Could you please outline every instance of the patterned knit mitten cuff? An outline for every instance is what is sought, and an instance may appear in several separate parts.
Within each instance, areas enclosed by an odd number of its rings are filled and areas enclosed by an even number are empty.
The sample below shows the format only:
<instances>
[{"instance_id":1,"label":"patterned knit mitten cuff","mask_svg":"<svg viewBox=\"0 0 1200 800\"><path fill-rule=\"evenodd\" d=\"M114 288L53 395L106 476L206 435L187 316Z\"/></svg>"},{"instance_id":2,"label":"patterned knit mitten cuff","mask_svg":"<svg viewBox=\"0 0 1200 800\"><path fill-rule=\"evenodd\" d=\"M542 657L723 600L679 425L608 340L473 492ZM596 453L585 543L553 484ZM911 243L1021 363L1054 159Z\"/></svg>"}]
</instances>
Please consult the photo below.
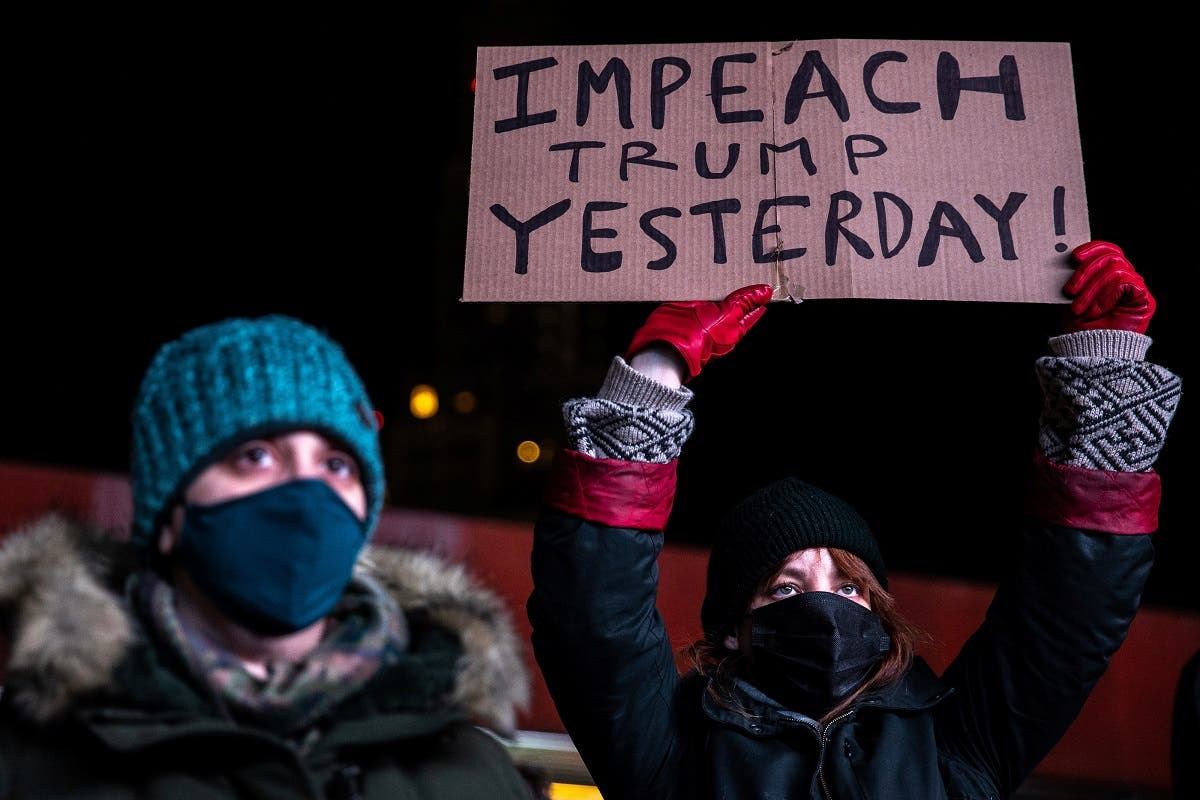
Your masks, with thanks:
<instances>
[{"instance_id":1,"label":"patterned knit mitten cuff","mask_svg":"<svg viewBox=\"0 0 1200 800\"><path fill-rule=\"evenodd\" d=\"M685 386L673 391L629 368L620 357L615 357L599 397L569 400L562 406L569 448L593 457L667 464L679 457L682 446L694 429L694 416L686 407L693 395Z\"/></svg>"},{"instance_id":2,"label":"patterned knit mitten cuff","mask_svg":"<svg viewBox=\"0 0 1200 800\"><path fill-rule=\"evenodd\" d=\"M1043 357L1037 361L1036 372L1043 391L1039 436L1040 451L1050 460L1062 464L1100 470L1126 472L1145 472L1151 470L1164 442L1167 430L1181 396L1181 379L1164 367L1138 360L1079 356L1075 357Z\"/></svg>"}]
</instances>

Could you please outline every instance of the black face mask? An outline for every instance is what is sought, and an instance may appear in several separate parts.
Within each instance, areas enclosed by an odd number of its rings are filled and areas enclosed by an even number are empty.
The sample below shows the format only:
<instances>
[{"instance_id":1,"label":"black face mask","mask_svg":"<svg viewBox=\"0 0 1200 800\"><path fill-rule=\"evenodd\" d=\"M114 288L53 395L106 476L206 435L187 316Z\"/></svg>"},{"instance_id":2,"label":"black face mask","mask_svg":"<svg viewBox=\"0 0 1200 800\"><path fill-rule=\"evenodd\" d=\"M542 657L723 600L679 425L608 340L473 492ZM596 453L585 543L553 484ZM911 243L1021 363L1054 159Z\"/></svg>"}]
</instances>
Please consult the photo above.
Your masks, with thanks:
<instances>
[{"instance_id":1,"label":"black face mask","mask_svg":"<svg viewBox=\"0 0 1200 800\"><path fill-rule=\"evenodd\" d=\"M763 606L750 612L752 657L751 682L770 696L788 707L819 717L851 694L872 674L890 648L890 640L878 615L851 600L829 592L814 591Z\"/></svg>"}]
</instances>

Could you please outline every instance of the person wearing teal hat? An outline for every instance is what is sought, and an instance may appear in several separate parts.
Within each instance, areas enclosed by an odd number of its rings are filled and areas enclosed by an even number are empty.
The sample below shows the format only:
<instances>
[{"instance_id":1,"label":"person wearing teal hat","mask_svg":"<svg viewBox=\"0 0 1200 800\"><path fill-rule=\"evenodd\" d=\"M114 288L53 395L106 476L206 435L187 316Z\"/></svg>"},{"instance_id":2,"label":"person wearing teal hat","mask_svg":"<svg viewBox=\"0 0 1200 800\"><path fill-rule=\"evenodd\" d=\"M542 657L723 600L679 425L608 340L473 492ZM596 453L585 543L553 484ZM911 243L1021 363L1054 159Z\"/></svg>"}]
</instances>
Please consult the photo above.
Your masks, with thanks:
<instances>
[{"instance_id":1,"label":"person wearing teal hat","mask_svg":"<svg viewBox=\"0 0 1200 800\"><path fill-rule=\"evenodd\" d=\"M515 731L515 712L528 702L529 680L508 612L499 597L454 565L425 552L370 545L386 497L377 412L342 347L322 331L291 316L224 319L189 331L158 349L143 377L131 413L132 527L125 542L55 514L6 537L0 545L0 609L13 621L7 683L0 699L0 796L10 800L55 797L310 797L529 798L533 787L502 745Z\"/></svg>"}]
</instances>

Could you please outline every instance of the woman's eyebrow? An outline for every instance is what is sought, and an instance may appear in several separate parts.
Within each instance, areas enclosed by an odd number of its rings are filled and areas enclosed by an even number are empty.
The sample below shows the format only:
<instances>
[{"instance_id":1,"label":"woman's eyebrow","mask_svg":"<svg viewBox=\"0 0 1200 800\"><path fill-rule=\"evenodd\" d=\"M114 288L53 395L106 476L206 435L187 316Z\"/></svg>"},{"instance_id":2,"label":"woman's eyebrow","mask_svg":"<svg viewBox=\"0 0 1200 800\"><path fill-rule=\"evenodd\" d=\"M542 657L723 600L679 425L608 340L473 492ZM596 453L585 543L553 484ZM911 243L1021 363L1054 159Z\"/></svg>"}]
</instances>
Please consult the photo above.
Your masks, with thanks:
<instances>
[{"instance_id":1,"label":"woman's eyebrow","mask_svg":"<svg viewBox=\"0 0 1200 800\"><path fill-rule=\"evenodd\" d=\"M802 581L807 580L809 576L809 571L799 567L787 567L778 574L770 583L774 584L779 581L786 579Z\"/></svg>"}]
</instances>

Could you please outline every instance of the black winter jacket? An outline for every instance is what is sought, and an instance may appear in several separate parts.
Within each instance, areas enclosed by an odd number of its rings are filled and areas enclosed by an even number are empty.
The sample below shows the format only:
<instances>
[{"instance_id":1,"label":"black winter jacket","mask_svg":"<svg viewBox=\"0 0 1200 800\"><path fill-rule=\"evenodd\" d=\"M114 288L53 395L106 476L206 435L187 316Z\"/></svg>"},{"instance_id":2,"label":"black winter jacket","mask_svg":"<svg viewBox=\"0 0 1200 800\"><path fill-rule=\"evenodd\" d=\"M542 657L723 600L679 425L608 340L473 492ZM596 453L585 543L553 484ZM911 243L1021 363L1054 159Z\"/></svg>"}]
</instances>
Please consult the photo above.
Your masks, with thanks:
<instances>
[{"instance_id":1,"label":"black winter jacket","mask_svg":"<svg viewBox=\"0 0 1200 800\"><path fill-rule=\"evenodd\" d=\"M984 622L940 678L919 658L900 684L865 698L826 726L781 707L744 682L738 682L739 701L756 715L745 717L720 706L704 691L708 679L693 673L681 678L655 599L661 533L599 525L549 507L538 522L533 558L535 589L529 604L535 654L564 723L605 798L780 798L865 799L1004 798L1012 793L1066 731L1128 631L1152 562L1152 543L1146 535L1118 535L1030 522L1025 532L1021 571L999 589Z\"/></svg>"},{"instance_id":2,"label":"black winter jacket","mask_svg":"<svg viewBox=\"0 0 1200 800\"><path fill-rule=\"evenodd\" d=\"M1066 732L1127 633L1152 564L1160 482L1151 468L1181 392L1177 375L1142 360L1149 340L1135 333L1105 331L1068 335L1050 341L1057 357L1039 360L1039 376L1046 394L1025 524L1020 532L1019 567L998 589L982 623L940 677L918 658L899 683L864 697L825 726L783 707L741 680L734 687L745 715L713 702L704 674L681 675L656 602L658 556L674 494L676 458L691 429L687 388L673 392L615 361L597 398L569 401L564 410L571 447L560 451L536 528L532 561L534 588L528 603L534 652L560 716L607 800L722 798L794 798L874 800L994 799L1009 797Z\"/></svg>"}]
</instances>

